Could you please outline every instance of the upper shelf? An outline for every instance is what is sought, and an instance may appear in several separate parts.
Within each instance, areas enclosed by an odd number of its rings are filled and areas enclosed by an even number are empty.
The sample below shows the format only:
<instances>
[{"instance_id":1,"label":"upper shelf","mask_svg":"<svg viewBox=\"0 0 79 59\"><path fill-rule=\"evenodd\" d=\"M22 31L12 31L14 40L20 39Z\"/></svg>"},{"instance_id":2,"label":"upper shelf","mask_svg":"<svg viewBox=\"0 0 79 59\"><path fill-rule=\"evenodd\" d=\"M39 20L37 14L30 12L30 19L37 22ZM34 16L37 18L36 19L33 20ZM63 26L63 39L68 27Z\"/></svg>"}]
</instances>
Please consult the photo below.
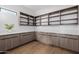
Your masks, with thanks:
<instances>
[{"instance_id":1,"label":"upper shelf","mask_svg":"<svg viewBox=\"0 0 79 59\"><path fill-rule=\"evenodd\" d=\"M34 16L33 16L20 12L20 25L23 26L33 26L34 24Z\"/></svg>"},{"instance_id":2,"label":"upper shelf","mask_svg":"<svg viewBox=\"0 0 79 59\"><path fill-rule=\"evenodd\" d=\"M36 16L36 24L40 22L40 24L42 26L42 23L44 23L45 22L46 23L47 22L46 26L48 24L49 26L50 24L53 25L53 22L55 26L55 23L58 23L57 25L61 25L62 22L62 26L63 24L66 23L65 26L66 24L69 25L70 24L74 25L74 23L76 24L78 24L78 6L74 6L69 8L65 8L66 9L58 10L58 11L51 12L46 14L40 15L39 16ZM69 22L70 21L72 20L72 21L76 21L72 23L72 22ZM39 22L38 20L40 20ZM43 20L45 20L44 22ZM68 24L66 22L68 22ZM46 20L48 20L46 21ZM58 22L59 22L59 23Z\"/></svg>"}]
</instances>

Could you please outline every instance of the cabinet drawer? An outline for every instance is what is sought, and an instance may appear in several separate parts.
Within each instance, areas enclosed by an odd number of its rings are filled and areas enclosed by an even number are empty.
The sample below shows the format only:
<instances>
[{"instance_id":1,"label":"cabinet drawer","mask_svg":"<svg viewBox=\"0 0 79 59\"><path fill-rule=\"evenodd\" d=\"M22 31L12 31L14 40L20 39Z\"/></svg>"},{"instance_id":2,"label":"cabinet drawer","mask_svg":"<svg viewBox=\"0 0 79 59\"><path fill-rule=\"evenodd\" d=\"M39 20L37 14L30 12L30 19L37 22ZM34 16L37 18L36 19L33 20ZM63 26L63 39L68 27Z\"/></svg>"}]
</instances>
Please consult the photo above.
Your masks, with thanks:
<instances>
[{"instance_id":1,"label":"cabinet drawer","mask_svg":"<svg viewBox=\"0 0 79 59\"><path fill-rule=\"evenodd\" d=\"M29 32L25 33L21 33L22 36L33 35L34 35L34 32Z\"/></svg>"},{"instance_id":2,"label":"cabinet drawer","mask_svg":"<svg viewBox=\"0 0 79 59\"><path fill-rule=\"evenodd\" d=\"M13 38L17 37L19 35L13 34L9 35L6 35L0 36L0 39L3 40Z\"/></svg>"},{"instance_id":3,"label":"cabinet drawer","mask_svg":"<svg viewBox=\"0 0 79 59\"><path fill-rule=\"evenodd\" d=\"M79 39L79 36L75 35L69 35L65 34L61 34L58 36L65 38L75 39Z\"/></svg>"},{"instance_id":4,"label":"cabinet drawer","mask_svg":"<svg viewBox=\"0 0 79 59\"><path fill-rule=\"evenodd\" d=\"M36 34L43 35L48 35L48 33L44 32L39 32Z\"/></svg>"}]
</instances>

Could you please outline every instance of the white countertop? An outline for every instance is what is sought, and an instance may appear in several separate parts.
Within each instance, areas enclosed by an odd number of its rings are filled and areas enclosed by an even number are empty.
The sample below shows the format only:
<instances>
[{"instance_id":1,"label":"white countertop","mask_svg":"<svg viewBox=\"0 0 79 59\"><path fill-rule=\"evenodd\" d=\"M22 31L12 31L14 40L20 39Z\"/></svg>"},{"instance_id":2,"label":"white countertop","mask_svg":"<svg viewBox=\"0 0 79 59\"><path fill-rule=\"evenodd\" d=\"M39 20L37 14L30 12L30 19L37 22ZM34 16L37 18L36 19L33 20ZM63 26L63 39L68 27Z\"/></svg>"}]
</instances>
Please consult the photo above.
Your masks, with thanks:
<instances>
[{"instance_id":1,"label":"white countertop","mask_svg":"<svg viewBox=\"0 0 79 59\"><path fill-rule=\"evenodd\" d=\"M13 32L0 32L0 35L4 35L13 34L19 33L30 32L35 32L33 31L15 31ZM79 34L75 33L77 34L72 33L74 34L68 33L62 33L56 32L60 34L64 34L75 35L79 35ZM50 33L56 33L54 32L47 32ZM35 31L38 32L43 32L41 31Z\"/></svg>"},{"instance_id":2,"label":"white countertop","mask_svg":"<svg viewBox=\"0 0 79 59\"><path fill-rule=\"evenodd\" d=\"M57 32L53 32L41 31L35 31L38 32L42 32L53 33L64 34L72 35L76 35L79 36L79 33L69 33Z\"/></svg>"},{"instance_id":3,"label":"white countertop","mask_svg":"<svg viewBox=\"0 0 79 59\"><path fill-rule=\"evenodd\" d=\"M0 35L5 35L14 34L19 33L30 32L35 32L33 31L20 31L16 32L8 32L0 33Z\"/></svg>"}]
</instances>

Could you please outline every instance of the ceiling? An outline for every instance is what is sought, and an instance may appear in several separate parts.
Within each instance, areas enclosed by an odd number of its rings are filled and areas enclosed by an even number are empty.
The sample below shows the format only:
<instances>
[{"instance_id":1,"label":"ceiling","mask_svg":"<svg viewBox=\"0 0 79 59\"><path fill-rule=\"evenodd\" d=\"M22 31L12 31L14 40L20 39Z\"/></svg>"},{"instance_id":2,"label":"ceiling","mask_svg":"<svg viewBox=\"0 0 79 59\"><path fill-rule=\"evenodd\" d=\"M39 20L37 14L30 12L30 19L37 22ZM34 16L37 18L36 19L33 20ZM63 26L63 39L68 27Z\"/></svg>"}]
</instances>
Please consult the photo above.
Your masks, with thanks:
<instances>
[{"instance_id":1,"label":"ceiling","mask_svg":"<svg viewBox=\"0 0 79 59\"><path fill-rule=\"evenodd\" d=\"M58 7L63 8L64 8L72 6L73 5L23 5L26 7L34 11L36 11L45 9L56 8L60 8Z\"/></svg>"}]
</instances>

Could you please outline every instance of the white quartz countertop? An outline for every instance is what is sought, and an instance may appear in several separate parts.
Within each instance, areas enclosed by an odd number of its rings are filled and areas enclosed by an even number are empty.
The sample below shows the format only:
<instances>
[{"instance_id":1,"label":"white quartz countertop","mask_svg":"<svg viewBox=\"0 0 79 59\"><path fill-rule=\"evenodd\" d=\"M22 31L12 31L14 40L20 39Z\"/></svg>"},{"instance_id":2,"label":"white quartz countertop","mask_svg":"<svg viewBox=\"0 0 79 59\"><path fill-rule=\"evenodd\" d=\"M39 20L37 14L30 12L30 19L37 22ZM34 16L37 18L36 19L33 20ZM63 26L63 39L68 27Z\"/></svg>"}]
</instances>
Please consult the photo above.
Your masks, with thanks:
<instances>
[{"instance_id":1,"label":"white quartz countertop","mask_svg":"<svg viewBox=\"0 0 79 59\"><path fill-rule=\"evenodd\" d=\"M47 32L46 30L46 33L55 33L62 34L73 35L79 36L79 33L67 33L55 32ZM44 32L42 31L35 31L38 32Z\"/></svg>"},{"instance_id":2,"label":"white quartz countertop","mask_svg":"<svg viewBox=\"0 0 79 59\"><path fill-rule=\"evenodd\" d=\"M12 32L0 32L0 35L5 35L14 34L27 32L35 32L33 31L16 31ZM73 34L69 33L71 34L67 33L70 35L78 35L79 37L79 34ZM58 33L61 34L68 34L66 33ZM56 33L54 32L47 32L50 33ZM35 31L38 32L42 32L40 31Z\"/></svg>"},{"instance_id":3,"label":"white quartz countertop","mask_svg":"<svg viewBox=\"0 0 79 59\"><path fill-rule=\"evenodd\" d=\"M4 35L15 34L19 33L30 32L35 32L33 31L21 31L17 32L8 32L0 33L0 35Z\"/></svg>"}]
</instances>

